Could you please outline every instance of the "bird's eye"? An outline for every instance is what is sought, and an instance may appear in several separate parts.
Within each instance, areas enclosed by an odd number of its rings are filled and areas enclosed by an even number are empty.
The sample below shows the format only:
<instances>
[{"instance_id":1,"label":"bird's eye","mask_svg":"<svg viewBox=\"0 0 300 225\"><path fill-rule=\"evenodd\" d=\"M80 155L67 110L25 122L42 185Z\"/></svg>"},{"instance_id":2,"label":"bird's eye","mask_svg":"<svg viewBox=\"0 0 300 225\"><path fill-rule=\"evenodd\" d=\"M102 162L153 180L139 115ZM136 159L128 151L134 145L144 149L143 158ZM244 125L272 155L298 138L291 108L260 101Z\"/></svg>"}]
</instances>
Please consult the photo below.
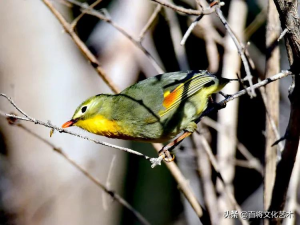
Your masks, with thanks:
<instances>
[{"instance_id":1,"label":"bird's eye","mask_svg":"<svg viewBox=\"0 0 300 225\"><path fill-rule=\"evenodd\" d=\"M87 106L83 106L85 107L82 107L81 111L83 112L81 113L85 113L87 109Z\"/></svg>"}]
</instances>

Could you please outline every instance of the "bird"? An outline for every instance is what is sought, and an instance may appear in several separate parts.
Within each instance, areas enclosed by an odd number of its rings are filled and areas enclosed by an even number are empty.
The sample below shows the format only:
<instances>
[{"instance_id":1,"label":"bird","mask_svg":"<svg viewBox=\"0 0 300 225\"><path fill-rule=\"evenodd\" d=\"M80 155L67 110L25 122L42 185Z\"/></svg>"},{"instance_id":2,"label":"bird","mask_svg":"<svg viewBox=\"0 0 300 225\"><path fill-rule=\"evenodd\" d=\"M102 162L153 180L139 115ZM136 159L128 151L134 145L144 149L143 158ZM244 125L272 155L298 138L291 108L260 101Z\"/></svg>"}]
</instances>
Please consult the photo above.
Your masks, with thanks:
<instances>
[{"instance_id":1,"label":"bird","mask_svg":"<svg viewBox=\"0 0 300 225\"><path fill-rule=\"evenodd\" d=\"M89 98L77 107L71 119L62 125L62 128L67 128L72 126L76 126L92 133L110 138L139 141L143 142L162 143L166 142L177 136L182 130L192 134L197 128L196 119L200 117L203 112L207 107L210 96L214 93L218 92L233 79L228 79L216 76L204 70L193 70L191 71L182 71L165 73L152 77L146 79L132 85L117 94L99 94Z\"/></svg>"}]
</instances>

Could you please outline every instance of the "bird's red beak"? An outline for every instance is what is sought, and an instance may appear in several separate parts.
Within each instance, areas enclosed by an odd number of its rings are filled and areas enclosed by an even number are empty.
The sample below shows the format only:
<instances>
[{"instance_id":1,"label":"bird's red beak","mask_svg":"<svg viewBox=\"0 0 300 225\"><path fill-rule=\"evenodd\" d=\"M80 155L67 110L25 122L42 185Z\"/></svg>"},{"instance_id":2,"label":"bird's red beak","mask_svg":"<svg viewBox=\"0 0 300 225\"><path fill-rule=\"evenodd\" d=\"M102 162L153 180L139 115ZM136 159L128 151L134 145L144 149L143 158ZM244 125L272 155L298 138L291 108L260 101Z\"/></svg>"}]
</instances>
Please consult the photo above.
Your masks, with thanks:
<instances>
[{"instance_id":1,"label":"bird's red beak","mask_svg":"<svg viewBox=\"0 0 300 225\"><path fill-rule=\"evenodd\" d=\"M62 128L67 128L73 125L76 121L72 120L65 122L62 126Z\"/></svg>"}]
</instances>

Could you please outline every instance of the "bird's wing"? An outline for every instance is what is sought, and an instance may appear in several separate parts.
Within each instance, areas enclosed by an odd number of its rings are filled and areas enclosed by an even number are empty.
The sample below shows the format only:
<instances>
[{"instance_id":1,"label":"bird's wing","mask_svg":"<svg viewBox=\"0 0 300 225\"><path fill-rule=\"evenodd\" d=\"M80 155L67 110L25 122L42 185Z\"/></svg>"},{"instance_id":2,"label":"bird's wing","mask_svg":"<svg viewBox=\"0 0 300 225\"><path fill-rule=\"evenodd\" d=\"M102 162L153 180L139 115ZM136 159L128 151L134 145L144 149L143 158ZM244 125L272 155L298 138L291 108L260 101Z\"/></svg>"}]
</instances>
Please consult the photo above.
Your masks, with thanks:
<instances>
[{"instance_id":1,"label":"bird's wing","mask_svg":"<svg viewBox=\"0 0 300 225\"><path fill-rule=\"evenodd\" d=\"M146 109L150 112L149 116L154 115L161 117L165 115L170 111L176 107L184 100L188 98L198 91L206 85L216 77L210 74L205 71L189 71L187 72L179 72L167 73L146 79L131 86L122 91L119 95L123 96L124 101L124 97L132 99L131 103L132 102L138 102L141 107L133 109L134 105L127 104L128 107L132 107L132 110L142 110L142 108ZM139 116L139 113L133 113L137 116Z\"/></svg>"},{"instance_id":2,"label":"bird's wing","mask_svg":"<svg viewBox=\"0 0 300 225\"><path fill-rule=\"evenodd\" d=\"M161 117L165 115L172 110L180 105L185 100L190 97L204 87L209 86L214 83L215 76L214 76L210 74L205 71L196 71L199 73L195 73L193 70L193 74L188 74L187 78L184 78L176 87L171 90L169 88L165 89L164 94L164 98L162 104L164 106L164 110L160 111L159 115Z\"/></svg>"},{"instance_id":3,"label":"bird's wing","mask_svg":"<svg viewBox=\"0 0 300 225\"><path fill-rule=\"evenodd\" d=\"M170 73L167 73L160 75L155 76L141 81L127 88L119 94L139 101L143 105L149 107L156 115L162 108L162 103L164 100L164 92L169 91L167 90L172 90L181 84L181 80L187 78L187 72L174 72Z\"/></svg>"}]
</instances>

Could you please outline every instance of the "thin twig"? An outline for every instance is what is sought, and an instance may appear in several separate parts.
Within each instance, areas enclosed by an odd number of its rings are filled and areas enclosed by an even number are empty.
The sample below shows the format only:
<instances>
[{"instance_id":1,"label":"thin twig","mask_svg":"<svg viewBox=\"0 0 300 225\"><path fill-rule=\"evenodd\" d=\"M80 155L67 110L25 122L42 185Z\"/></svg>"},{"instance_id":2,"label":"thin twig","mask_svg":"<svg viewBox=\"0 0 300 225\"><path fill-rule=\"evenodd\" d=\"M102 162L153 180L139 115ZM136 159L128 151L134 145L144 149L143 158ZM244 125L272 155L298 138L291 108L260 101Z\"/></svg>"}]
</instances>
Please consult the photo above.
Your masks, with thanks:
<instances>
[{"instance_id":1,"label":"thin twig","mask_svg":"<svg viewBox=\"0 0 300 225\"><path fill-rule=\"evenodd\" d=\"M73 0L62 0L69 3L71 3L79 7L81 11L82 12L86 14L91 15L111 25L112 26L126 37L137 47L144 53L158 73L164 73L164 71L162 68L153 57L149 52L149 51L144 48L138 39L135 38L126 31L120 26L114 22L111 18L109 18L103 14L89 7L89 5ZM42 0L45 1L49 1L47 0Z\"/></svg>"},{"instance_id":2,"label":"thin twig","mask_svg":"<svg viewBox=\"0 0 300 225\"><path fill-rule=\"evenodd\" d=\"M97 72L104 81L111 89L114 93L119 93L119 89L106 74L103 69L100 65L97 59L91 52L78 36L72 29L70 25L53 5L50 1L51 0L43 0L44 3L50 10L59 21L60 23L63 27L66 32L70 35L74 42L82 52L86 58L90 61L92 65L96 70Z\"/></svg>"},{"instance_id":3,"label":"thin twig","mask_svg":"<svg viewBox=\"0 0 300 225\"><path fill-rule=\"evenodd\" d=\"M113 168L115 164L116 155L114 155L111 162L107 177L107 179L105 183L106 186L109 190L110 188L110 180ZM107 205L106 196L103 195L102 200L103 198L103 207L105 211L106 211L108 207Z\"/></svg>"},{"instance_id":4,"label":"thin twig","mask_svg":"<svg viewBox=\"0 0 300 225\"><path fill-rule=\"evenodd\" d=\"M56 152L60 155L77 169L85 176L95 184L107 194L126 208L133 214L140 223L146 225L150 225L150 223L136 210L124 199L119 195L113 191L108 188L108 187L104 185L95 177L89 173L86 169L81 166L75 161L68 156L61 148L57 147L52 143L42 137L25 126L23 124L17 123L17 126L33 136L41 141L50 147Z\"/></svg>"},{"instance_id":5,"label":"thin twig","mask_svg":"<svg viewBox=\"0 0 300 225\"><path fill-rule=\"evenodd\" d=\"M210 9L202 10L198 10L188 9L178 6L175 5L171 3L161 0L150 0L157 3L163 6L170 8L175 11L181 13L187 14L189 15L193 15L197 16L204 15L212 14L214 11L214 9L208 8Z\"/></svg>"},{"instance_id":6,"label":"thin twig","mask_svg":"<svg viewBox=\"0 0 300 225\"><path fill-rule=\"evenodd\" d=\"M289 28L285 28L281 34L280 35L278 39L277 38L278 43L285 35L289 30L287 29Z\"/></svg>"},{"instance_id":7,"label":"thin twig","mask_svg":"<svg viewBox=\"0 0 300 225\"><path fill-rule=\"evenodd\" d=\"M180 43L181 45L185 45L185 43L187 39L195 27L202 18L205 15L203 14L202 14L196 18L189 27L185 34L184 35ZM213 13L215 11L215 7L218 5L214 5L214 6L210 8L210 6L208 9L212 10ZM221 2L218 4L220 7L224 5L224 4L225 3Z\"/></svg>"},{"instance_id":8,"label":"thin twig","mask_svg":"<svg viewBox=\"0 0 300 225\"><path fill-rule=\"evenodd\" d=\"M233 138L236 140L237 144L237 148L240 152L246 159L248 162L252 167L252 168L256 170L261 174L263 173L263 167L259 160L253 156L247 148L241 143L239 141L237 137L230 134L231 133L226 132L226 129L217 122L213 120L208 117L204 117L202 120L202 123L214 129L218 132L230 136L228 137Z\"/></svg>"},{"instance_id":9,"label":"thin twig","mask_svg":"<svg viewBox=\"0 0 300 225\"><path fill-rule=\"evenodd\" d=\"M209 107L208 109L204 111L201 115L196 121L196 122L200 121L201 118L207 115L213 111L219 110L224 107L225 107L228 102L233 100L241 96L246 94L251 88L252 87L247 87L247 88L240 91L232 95L217 103L216 106ZM255 84L254 84L252 88L255 90L255 89L268 85L268 84L280 79L281 79L287 76L292 75L292 72L287 70L284 70L279 73L270 77L269 78Z\"/></svg>"},{"instance_id":10,"label":"thin twig","mask_svg":"<svg viewBox=\"0 0 300 225\"><path fill-rule=\"evenodd\" d=\"M79 21L86 13L84 12L82 12L79 16L75 18L71 24L71 27L73 31L77 25ZM94 9L97 5L101 3L103 0L98 0L96 1L88 7L91 9Z\"/></svg>"},{"instance_id":11,"label":"thin twig","mask_svg":"<svg viewBox=\"0 0 300 225\"><path fill-rule=\"evenodd\" d=\"M155 19L159 13L161 11L162 7L161 5L157 5L154 11L150 17L146 24L141 31L139 35L139 39L137 40L141 43L142 42L144 38L146 33L149 29L153 23Z\"/></svg>"},{"instance_id":12,"label":"thin twig","mask_svg":"<svg viewBox=\"0 0 300 225\"><path fill-rule=\"evenodd\" d=\"M47 123L36 119L29 116L15 104L11 98L2 93L0 93L0 97L1 96L7 99L14 107L17 110L23 115L25 116L25 118L11 114L5 113L1 113L1 115L3 115L9 118L13 118L26 121L32 122L36 124L44 126L55 130L61 133L66 133L92 142L119 150L123 151L140 156L150 161L152 158L145 155L141 153L128 148L118 146L108 143L94 139L70 131L51 124L49 120Z\"/></svg>"},{"instance_id":13,"label":"thin twig","mask_svg":"<svg viewBox=\"0 0 300 225\"><path fill-rule=\"evenodd\" d=\"M183 45L181 46L185 45L185 43L187 39L195 27L204 15L201 15L197 17L192 23L189 27L185 34L184 35L180 43L180 45Z\"/></svg>"},{"instance_id":14,"label":"thin twig","mask_svg":"<svg viewBox=\"0 0 300 225\"><path fill-rule=\"evenodd\" d=\"M250 89L247 89L247 91L250 97L255 97L256 95L254 90L253 85L252 79L253 77L251 73L249 64L247 59L245 55L242 47L239 41L233 32L223 14L220 8L220 6L216 5L215 10L216 13L225 27L229 35L230 35L236 46L239 54L241 58L245 69L246 75L246 76L244 79L248 80L250 87Z\"/></svg>"},{"instance_id":15,"label":"thin twig","mask_svg":"<svg viewBox=\"0 0 300 225\"><path fill-rule=\"evenodd\" d=\"M221 46L224 46L224 41L222 36L218 33L215 28L210 26L212 25L208 24L207 25L211 28L209 32L210 32L209 35L210 39L211 39L215 42ZM205 38L206 30L207 29L203 27L204 23L197 23L196 26L198 28L194 29L193 30L193 34L198 37L201 38ZM191 23L195 20L192 20L192 18L189 18L189 22ZM205 18L209 18L211 17L207 17Z\"/></svg>"}]
</instances>

